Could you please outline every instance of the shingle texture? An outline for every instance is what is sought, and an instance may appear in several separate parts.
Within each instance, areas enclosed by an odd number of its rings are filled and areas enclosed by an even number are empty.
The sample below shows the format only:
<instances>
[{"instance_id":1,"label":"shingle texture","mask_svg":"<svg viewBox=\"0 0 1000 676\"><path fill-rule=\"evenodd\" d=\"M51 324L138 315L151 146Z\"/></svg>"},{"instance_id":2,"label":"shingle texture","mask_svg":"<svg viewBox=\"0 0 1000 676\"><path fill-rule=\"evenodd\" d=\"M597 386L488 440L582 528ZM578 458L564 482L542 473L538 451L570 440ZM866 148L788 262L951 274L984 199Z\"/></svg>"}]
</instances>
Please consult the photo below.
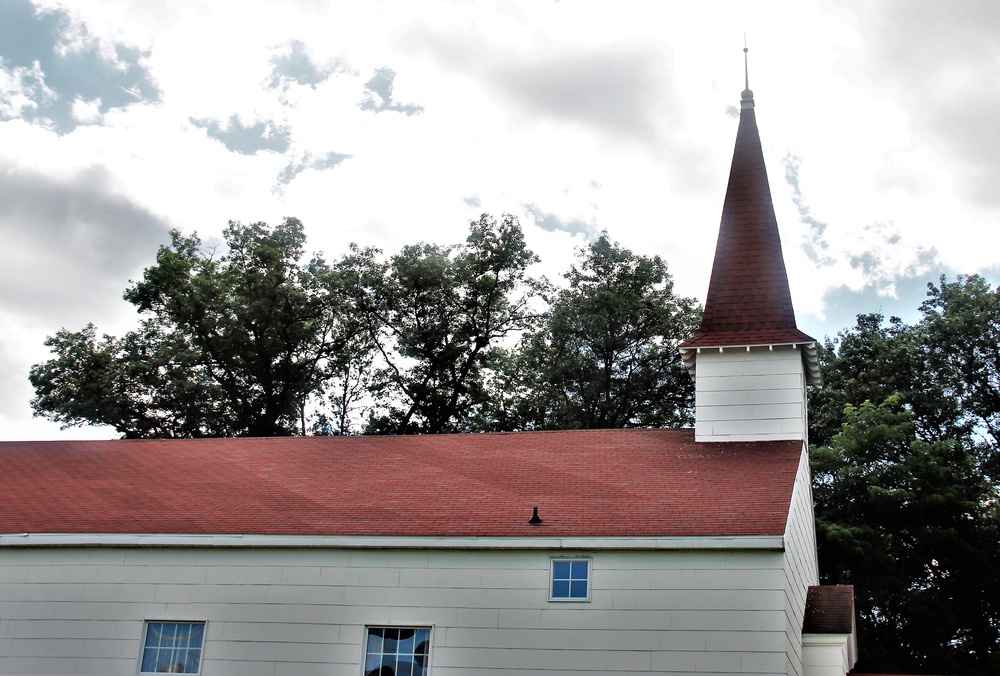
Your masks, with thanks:
<instances>
[{"instance_id":1,"label":"shingle texture","mask_svg":"<svg viewBox=\"0 0 1000 676\"><path fill-rule=\"evenodd\" d=\"M818 634L818 633L851 634L854 629L854 589L852 585L825 585L823 586L812 586L808 589L803 628L803 633Z\"/></svg>"},{"instance_id":2,"label":"shingle texture","mask_svg":"<svg viewBox=\"0 0 1000 676\"><path fill-rule=\"evenodd\" d=\"M704 536L784 534L802 442L694 443L692 430L636 430L632 429L465 435L325 438L321 437L0 443L0 533L115 533L447 536ZM527 525L534 505L539 507L542 525Z\"/></svg>"},{"instance_id":3,"label":"shingle texture","mask_svg":"<svg viewBox=\"0 0 1000 676\"><path fill-rule=\"evenodd\" d=\"M797 329L773 206L753 107L744 107L741 112L730 177L723 209L715 257L701 327L682 347L708 347L815 342L812 338Z\"/></svg>"}]
</instances>

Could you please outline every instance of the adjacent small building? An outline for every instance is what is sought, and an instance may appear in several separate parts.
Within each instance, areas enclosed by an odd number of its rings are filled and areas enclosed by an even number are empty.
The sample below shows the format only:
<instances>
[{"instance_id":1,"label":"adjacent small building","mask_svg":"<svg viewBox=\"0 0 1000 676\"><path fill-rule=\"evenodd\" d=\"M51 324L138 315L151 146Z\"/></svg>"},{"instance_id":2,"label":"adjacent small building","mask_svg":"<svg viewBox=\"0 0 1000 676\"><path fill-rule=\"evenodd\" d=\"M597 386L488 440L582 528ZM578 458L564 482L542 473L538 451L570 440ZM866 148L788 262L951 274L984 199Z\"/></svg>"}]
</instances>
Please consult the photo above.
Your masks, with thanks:
<instances>
[{"instance_id":1,"label":"adjacent small building","mask_svg":"<svg viewBox=\"0 0 1000 676\"><path fill-rule=\"evenodd\" d=\"M815 340L797 330L757 129L752 93L746 90L703 325L680 349L696 383L696 429L622 429L427 436L0 443L0 674L137 674L163 672L252 676L337 675L447 676L463 674L727 674L843 676L855 660L852 588L819 586L806 436L806 386L820 384Z\"/></svg>"}]
</instances>

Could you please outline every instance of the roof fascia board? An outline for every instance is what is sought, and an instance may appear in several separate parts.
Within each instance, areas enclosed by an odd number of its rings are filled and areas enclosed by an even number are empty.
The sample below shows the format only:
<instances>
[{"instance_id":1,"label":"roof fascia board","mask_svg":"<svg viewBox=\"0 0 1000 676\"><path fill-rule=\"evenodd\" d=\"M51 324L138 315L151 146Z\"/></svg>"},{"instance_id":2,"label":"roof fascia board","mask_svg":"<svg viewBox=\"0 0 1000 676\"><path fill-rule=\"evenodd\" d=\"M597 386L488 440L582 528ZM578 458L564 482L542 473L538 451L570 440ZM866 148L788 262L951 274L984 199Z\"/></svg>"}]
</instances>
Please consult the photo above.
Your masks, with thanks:
<instances>
[{"instance_id":1,"label":"roof fascia board","mask_svg":"<svg viewBox=\"0 0 1000 676\"><path fill-rule=\"evenodd\" d=\"M806 368L807 384L821 387L823 382L819 364L818 349L816 341L808 342L770 343L733 345L705 346L678 347L678 349L691 378L695 378L696 370L696 358L702 351L723 353L727 350L739 350L748 352L754 349L762 349L766 348L771 351L776 347L790 347L794 350L800 348L804 364Z\"/></svg>"},{"instance_id":2,"label":"roof fascia board","mask_svg":"<svg viewBox=\"0 0 1000 676\"><path fill-rule=\"evenodd\" d=\"M816 348L816 341L801 341L799 342L750 343L723 345L713 345L682 347L678 348L681 353L691 352L712 351L722 352L726 350L731 350L735 349L749 351L753 348L767 348L772 349L776 347L795 347Z\"/></svg>"},{"instance_id":3,"label":"roof fascia board","mask_svg":"<svg viewBox=\"0 0 1000 676\"><path fill-rule=\"evenodd\" d=\"M172 547L251 548L281 547L286 548L371 549L518 550L552 549L621 550L749 550L784 551L784 537L779 535L678 537L508 537L352 536L261 535L124 534L103 533L95 534L68 534L22 533L18 534L0 534L0 547Z\"/></svg>"}]
</instances>

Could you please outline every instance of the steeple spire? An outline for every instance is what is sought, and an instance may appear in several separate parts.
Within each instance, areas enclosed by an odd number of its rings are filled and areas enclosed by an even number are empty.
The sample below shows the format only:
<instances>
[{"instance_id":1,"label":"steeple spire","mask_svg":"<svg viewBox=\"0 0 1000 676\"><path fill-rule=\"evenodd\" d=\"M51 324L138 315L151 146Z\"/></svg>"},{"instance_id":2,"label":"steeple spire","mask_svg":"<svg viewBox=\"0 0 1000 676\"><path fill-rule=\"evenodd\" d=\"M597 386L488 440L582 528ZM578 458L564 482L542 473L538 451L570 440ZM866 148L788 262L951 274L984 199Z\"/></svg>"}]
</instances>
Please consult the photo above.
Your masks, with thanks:
<instances>
[{"instance_id":1,"label":"steeple spire","mask_svg":"<svg viewBox=\"0 0 1000 676\"><path fill-rule=\"evenodd\" d=\"M808 382L817 385L821 382L816 355L816 340L797 329L795 317L755 114L753 94L749 88L747 56L748 49L744 47L746 89L742 92L740 117L728 186L723 207L715 257L701 327L695 335L680 346L691 371L695 370L694 348L717 348L789 345L802 347Z\"/></svg>"},{"instance_id":2,"label":"steeple spire","mask_svg":"<svg viewBox=\"0 0 1000 676\"><path fill-rule=\"evenodd\" d=\"M748 65L748 49L746 45L746 36L744 35L745 46L743 48L745 64L745 87L741 95L741 108L754 108L753 93L749 88Z\"/></svg>"}]
</instances>

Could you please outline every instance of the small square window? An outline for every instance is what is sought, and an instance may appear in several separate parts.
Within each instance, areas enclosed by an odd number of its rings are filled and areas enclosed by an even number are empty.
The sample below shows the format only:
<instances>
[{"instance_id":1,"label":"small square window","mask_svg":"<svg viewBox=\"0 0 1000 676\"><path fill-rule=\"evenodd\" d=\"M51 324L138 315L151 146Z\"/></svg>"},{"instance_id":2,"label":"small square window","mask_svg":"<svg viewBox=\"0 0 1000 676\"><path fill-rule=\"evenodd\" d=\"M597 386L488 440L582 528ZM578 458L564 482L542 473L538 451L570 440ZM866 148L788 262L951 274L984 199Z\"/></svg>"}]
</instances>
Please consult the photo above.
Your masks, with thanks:
<instances>
[{"instance_id":1,"label":"small square window","mask_svg":"<svg viewBox=\"0 0 1000 676\"><path fill-rule=\"evenodd\" d=\"M199 674L202 656L205 630L205 622L146 621L139 673L176 673Z\"/></svg>"},{"instance_id":2,"label":"small square window","mask_svg":"<svg viewBox=\"0 0 1000 676\"><path fill-rule=\"evenodd\" d=\"M578 559L551 559L551 577L550 600L557 601L590 601L590 580L589 576L591 559L587 558Z\"/></svg>"},{"instance_id":3,"label":"small square window","mask_svg":"<svg viewBox=\"0 0 1000 676\"><path fill-rule=\"evenodd\" d=\"M366 628L366 644L364 676L426 676L429 672L429 649L430 627L403 627L373 626Z\"/></svg>"}]
</instances>

